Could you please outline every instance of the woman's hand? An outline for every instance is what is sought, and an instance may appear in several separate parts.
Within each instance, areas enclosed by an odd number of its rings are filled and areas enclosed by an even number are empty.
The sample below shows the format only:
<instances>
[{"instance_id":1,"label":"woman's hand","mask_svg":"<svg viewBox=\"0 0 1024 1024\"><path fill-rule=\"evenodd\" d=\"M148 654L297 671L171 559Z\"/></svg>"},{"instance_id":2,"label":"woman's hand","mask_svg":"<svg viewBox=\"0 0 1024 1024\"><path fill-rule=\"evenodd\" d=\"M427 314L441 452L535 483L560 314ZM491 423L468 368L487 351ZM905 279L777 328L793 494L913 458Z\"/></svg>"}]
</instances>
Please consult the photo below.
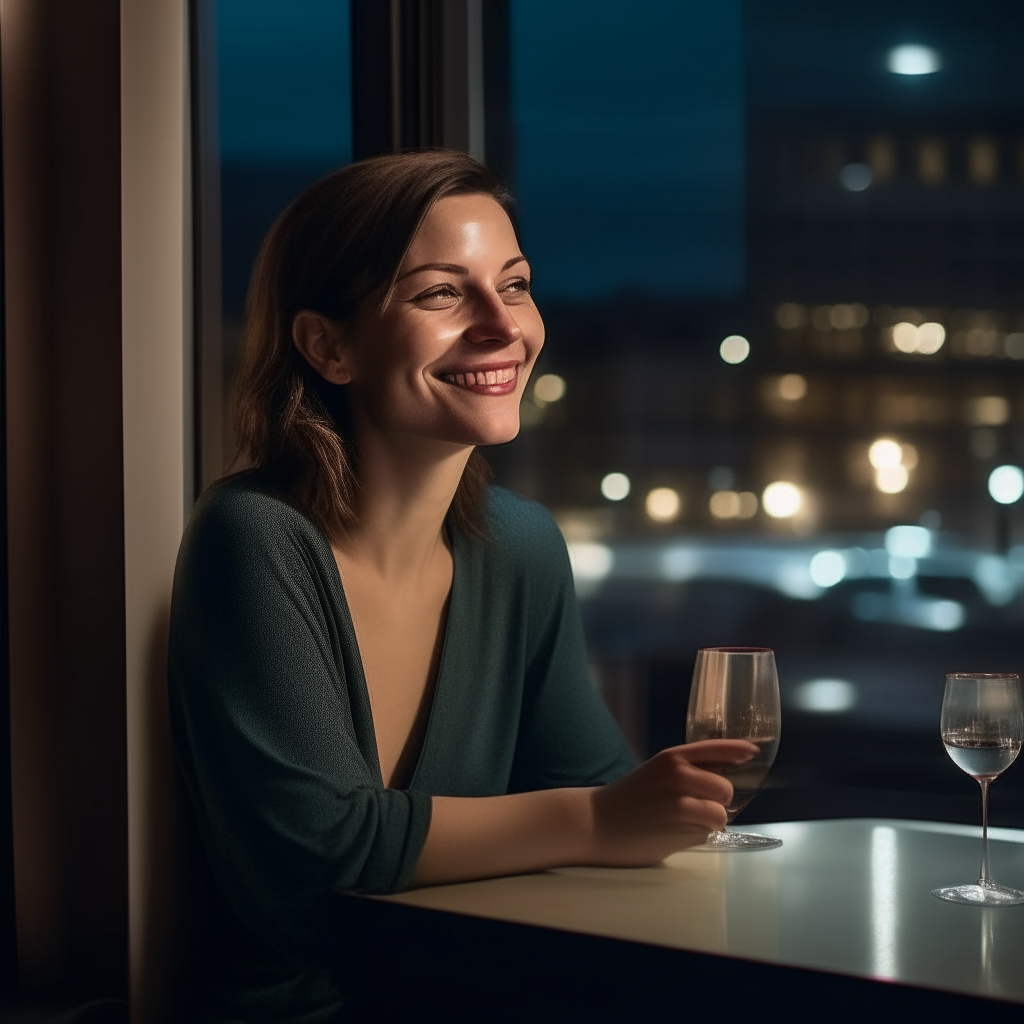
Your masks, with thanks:
<instances>
[{"instance_id":1,"label":"woman's hand","mask_svg":"<svg viewBox=\"0 0 1024 1024\"><path fill-rule=\"evenodd\" d=\"M725 828L727 820L725 805L732 799L733 787L727 779L701 768L702 764L742 763L756 754L757 746L742 740L706 740L663 750L617 781L590 791L593 817L593 863L614 866L638 866L657 863L670 853L703 842L710 830Z\"/></svg>"},{"instance_id":2,"label":"woman's hand","mask_svg":"<svg viewBox=\"0 0 1024 1024\"><path fill-rule=\"evenodd\" d=\"M416 884L436 884L533 871L570 864L640 866L655 864L672 852L703 842L710 830L726 826L725 804L732 798L732 783L698 765L745 762L757 752L757 747L743 740L710 740L666 749L611 785L593 788L562 788L491 797L433 797L431 825L413 877Z\"/></svg>"}]
</instances>

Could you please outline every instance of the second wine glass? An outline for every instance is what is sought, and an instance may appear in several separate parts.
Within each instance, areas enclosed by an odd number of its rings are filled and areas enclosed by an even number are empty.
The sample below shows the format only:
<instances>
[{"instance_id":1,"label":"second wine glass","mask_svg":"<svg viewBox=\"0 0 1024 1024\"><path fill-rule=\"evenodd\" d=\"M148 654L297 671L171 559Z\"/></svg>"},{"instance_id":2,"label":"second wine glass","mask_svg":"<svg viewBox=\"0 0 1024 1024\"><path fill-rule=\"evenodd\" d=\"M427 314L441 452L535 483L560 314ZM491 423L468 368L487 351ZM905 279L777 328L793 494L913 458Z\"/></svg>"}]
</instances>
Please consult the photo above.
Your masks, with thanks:
<instances>
[{"instance_id":1,"label":"second wine glass","mask_svg":"<svg viewBox=\"0 0 1024 1024\"><path fill-rule=\"evenodd\" d=\"M978 782L981 792L982 814L982 852L979 876L976 882L949 886L931 891L940 899L972 905L1001 906L1024 904L1024 892L995 882L990 878L988 840L988 787L1016 760L1024 741L1024 696L1019 675L1010 673L951 673L946 676L940 719L941 738L949 756L959 768Z\"/></svg>"},{"instance_id":2,"label":"second wine glass","mask_svg":"<svg viewBox=\"0 0 1024 1024\"><path fill-rule=\"evenodd\" d=\"M778 750L781 727L781 712L778 680L773 650L764 648L718 647L701 649L697 654L687 713L686 736L687 743L710 739L744 739L756 745L759 752L749 761L739 764L700 765L728 779L734 787L733 799L726 808L729 823L753 799L767 776ZM696 850L717 851L769 849L781 845L781 840L759 834L721 830L710 833L706 843Z\"/></svg>"}]
</instances>

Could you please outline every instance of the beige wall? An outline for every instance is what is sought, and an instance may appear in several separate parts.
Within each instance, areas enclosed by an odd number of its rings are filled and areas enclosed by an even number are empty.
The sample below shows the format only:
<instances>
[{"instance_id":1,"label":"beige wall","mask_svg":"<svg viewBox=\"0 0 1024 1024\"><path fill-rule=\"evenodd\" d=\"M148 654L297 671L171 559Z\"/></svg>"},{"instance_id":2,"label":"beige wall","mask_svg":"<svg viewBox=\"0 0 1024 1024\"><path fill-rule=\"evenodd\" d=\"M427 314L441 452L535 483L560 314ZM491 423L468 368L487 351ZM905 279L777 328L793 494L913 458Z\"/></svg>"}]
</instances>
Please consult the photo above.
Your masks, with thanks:
<instances>
[{"instance_id":1,"label":"beige wall","mask_svg":"<svg viewBox=\"0 0 1024 1024\"><path fill-rule=\"evenodd\" d=\"M186 14L184 0L122 0L122 345L123 355L125 608L128 760L130 985L132 1020L148 1024L159 1020L165 1007L173 859L173 790L164 680L170 587L185 507L185 369L191 323L189 294L188 193Z\"/></svg>"}]
</instances>

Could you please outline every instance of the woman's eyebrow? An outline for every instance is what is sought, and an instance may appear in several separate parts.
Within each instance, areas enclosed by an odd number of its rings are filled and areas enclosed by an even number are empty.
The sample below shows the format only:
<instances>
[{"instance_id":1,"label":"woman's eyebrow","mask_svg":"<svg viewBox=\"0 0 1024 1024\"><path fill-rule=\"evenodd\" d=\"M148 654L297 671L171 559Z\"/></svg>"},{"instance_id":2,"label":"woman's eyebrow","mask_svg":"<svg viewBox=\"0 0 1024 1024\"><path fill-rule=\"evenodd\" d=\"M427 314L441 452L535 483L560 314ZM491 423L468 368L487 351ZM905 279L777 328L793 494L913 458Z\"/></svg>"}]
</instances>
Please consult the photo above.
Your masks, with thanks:
<instances>
[{"instance_id":1,"label":"woman's eyebrow","mask_svg":"<svg viewBox=\"0 0 1024 1024\"><path fill-rule=\"evenodd\" d=\"M411 269L397 278L396 283L412 275L423 271L432 270L464 275L469 273L469 269L461 265L445 263L427 263ZM517 255L506 261L501 268L503 272L520 262L525 262L527 258L523 255Z\"/></svg>"}]
</instances>

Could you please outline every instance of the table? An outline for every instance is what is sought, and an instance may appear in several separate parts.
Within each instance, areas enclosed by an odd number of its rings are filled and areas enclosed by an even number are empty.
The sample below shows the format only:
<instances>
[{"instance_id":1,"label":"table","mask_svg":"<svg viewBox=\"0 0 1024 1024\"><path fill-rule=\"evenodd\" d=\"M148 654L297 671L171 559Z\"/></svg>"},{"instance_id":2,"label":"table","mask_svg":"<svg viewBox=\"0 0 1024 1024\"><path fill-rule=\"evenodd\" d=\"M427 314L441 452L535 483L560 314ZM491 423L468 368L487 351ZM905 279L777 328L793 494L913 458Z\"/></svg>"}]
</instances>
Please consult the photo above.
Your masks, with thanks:
<instances>
[{"instance_id":1,"label":"table","mask_svg":"<svg viewBox=\"0 0 1024 1024\"><path fill-rule=\"evenodd\" d=\"M776 850L720 854L695 852L675 853L662 866L642 869L565 868L534 874L422 889L373 901L432 915L421 919L420 943L457 934L463 939L459 958L471 957L474 944L500 943L493 925L517 926L519 955L539 942L556 959L577 942L587 947L574 961L598 965L590 981L628 962L634 975L644 974L643 991L661 984L665 994L680 992L683 977L725 979L714 984L749 986L763 996L773 985L781 994L794 986L824 999L856 1000L869 1009L881 988L926 1001L938 991L962 995L988 1014L1024 1000L1024 906L993 909L945 903L929 895L932 888L977 878L980 853L979 827L877 819L780 823L749 828L784 840ZM1024 889L1024 831L991 829L991 875L1001 882ZM405 927L399 918L389 918L391 931Z\"/></svg>"}]
</instances>

